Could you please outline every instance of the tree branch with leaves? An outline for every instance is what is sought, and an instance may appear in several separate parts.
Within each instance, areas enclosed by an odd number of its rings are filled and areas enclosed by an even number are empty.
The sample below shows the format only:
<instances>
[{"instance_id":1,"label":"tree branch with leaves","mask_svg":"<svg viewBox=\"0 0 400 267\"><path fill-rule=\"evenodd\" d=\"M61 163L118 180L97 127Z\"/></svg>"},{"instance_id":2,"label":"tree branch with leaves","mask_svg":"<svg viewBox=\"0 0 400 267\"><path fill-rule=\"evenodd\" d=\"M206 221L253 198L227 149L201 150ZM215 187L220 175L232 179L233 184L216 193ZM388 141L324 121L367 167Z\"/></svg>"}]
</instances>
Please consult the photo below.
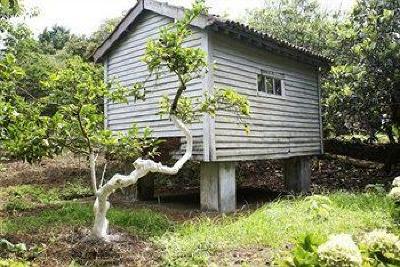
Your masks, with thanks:
<instances>
[{"instance_id":1,"label":"tree branch with leaves","mask_svg":"<svg viewBox=\"0 0 400 267\"><path fill-rule=\"evenodd\" d=\"M94 204L95 220L92 232L93 237L109 240L113 239L108 234L108 222L106 218L106 214L110 206L108 198L115 190L135 184L140 179L150 173L161 173L169 175L173 175L177 173L192 156L193 144L193 138L190 130L186 124L191 122L198 115L202 113L208 113L214 116L217 109L228 107L239 115L244 116L248 116L250 112L249 104L246 98L240 95L231 89L217 91L215 96L205 96L201 104L199 109L196 110L191 103L190 99L184 96L189 82L201 76L207 68L206 53L200 48L183 47L183 43L191 36L191 22L203 13L207 12L203 1L197 1L190 10L186 11L183 18L166 27L161 29L159 38L148 42L143 60L147 65L150 73L157 73L162 69L166 69L177 76L178 81L178 85L172 101L166 96L161 99L161 114L168 114L169 118L178 129L182 131L186 139L186 150L183 156L171 167L162 164L151 160L137 159L134 163L135 170L128 175L124 175L116 174L103 186L97 191L95 205Z\"/></svg>"}]
</instances>

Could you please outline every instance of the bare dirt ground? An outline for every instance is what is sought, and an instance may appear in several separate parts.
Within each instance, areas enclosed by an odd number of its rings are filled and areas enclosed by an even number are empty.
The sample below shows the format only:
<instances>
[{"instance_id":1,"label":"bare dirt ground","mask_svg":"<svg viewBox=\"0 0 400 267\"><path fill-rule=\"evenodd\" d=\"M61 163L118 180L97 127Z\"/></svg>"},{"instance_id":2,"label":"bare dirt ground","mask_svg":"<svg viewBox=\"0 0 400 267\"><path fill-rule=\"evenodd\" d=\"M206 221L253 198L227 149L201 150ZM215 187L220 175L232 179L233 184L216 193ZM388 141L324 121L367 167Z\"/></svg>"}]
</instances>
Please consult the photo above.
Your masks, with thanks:
<instances>
[{"instance_id":1,"label":"bare dirt ground","mask_svg":"<svg viewBox=\"0 0 400 267\"><path fill-rule=\"evenodd\" d=\"M67 266L74 262L83 266L145 266L154 266L159 260L159 253L152 244L134 236L118 232L113 232L113 234L117 234L121 237L118 241L111 243L100 242L86 239L88 232L87 228L71 227L65 227L54 229L50 232L41 232L26 234L10 234L2 237L15 244L20 243L24 243L29 247L36 246L41 243L44 251L37 256L32 255L35 264L39 266Z\"/></svg>"}]
</instances>

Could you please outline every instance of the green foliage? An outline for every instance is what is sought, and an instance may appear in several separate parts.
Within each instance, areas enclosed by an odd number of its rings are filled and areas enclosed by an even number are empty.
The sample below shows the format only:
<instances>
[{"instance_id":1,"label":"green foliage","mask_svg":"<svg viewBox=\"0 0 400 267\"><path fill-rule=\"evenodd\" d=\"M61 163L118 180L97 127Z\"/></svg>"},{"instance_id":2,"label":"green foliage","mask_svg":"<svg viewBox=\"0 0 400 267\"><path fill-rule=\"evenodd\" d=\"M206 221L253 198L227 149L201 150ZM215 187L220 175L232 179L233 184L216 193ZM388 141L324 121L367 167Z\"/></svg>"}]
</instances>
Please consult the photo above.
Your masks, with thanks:
<instances>
[{"instance_id":1,"label":"green foliage","mask_svg":"<svg viewBox=\"0 0 400 267\"><path fill-rule=\"evenodd\" d=\"M5 239L0 239L0 248L4 250L4 249L10 252L21 253L26 251L27 249L26 244L22 243L17 244L13 244L7 240Z\"/></svg>"},{"instance_id":2,"label":"green foliage","mask_svg":"<svg viewBox=\"0 0 400 267\"><path fill-rule=\"evenodd\" d=\"M115 83L104 83L101 69L90 63L85 62L79 57L74 57L66 62L66 67L50 75L50 80L42 82L43 88L48 90L48 97L41 99L46 103L54 107L55 113L51 118L55 126L54 133L52 137L59 146L70 150L75 153L86 155L93 153L105 152L105 148L122 153L122 150L128 153L130 157L137 156L141 154L144 148L147 148L153 144L149 131L146 131L145 145L141 147L142 141L136 135L130 136L123 135L115 136L108 130L104 129L104 117L102 113L102 104L104 97L110 101L127 103L129 96L140 97L141 85L136 85L130 90L122 87ZM138 134L137 130L133 129L128 134ZM135 142L126 147L127 143L133 141Z\"/></svg>"},{"instance_id":3,"label":"green foliage","mask_svg":"<svg viewBox=\"0 0 400 267\"><path fill-rule=\"evenodd\" d=\"M0 0L0 34L8 31L11 27L10 21L9 20L14 17L18 17L21 14L22 8L18 0ZM1 37L0 35L0 42L3 38L2 35Z\"/></svg>"},{"instance_id":4,"label":"green foliage","mask_svg":"<svg viewBox=\"0 0 400 267\"><path fill-rule=\"evenodd\" d=\"M168 231L172 229L173 224L169 221L167 217L163 215L148 209L143 209L135 211L128 210L124 209L111 209L109 216L110 222L114 225L121 227L127 231L133 234L141 236L145 238L153 238L160 237Z\"/></svg>"},{"instance_id":5,"label":"green foliage","mask_svg":"<svg viewBox=\"0 0 400 267\"><path fill-rule=\"evenodd\" d=\"M110 157L118 160L124 162L132 162L136 160L138 156L144 156L152 158L159 155L158 146L164 141L159 139L152 137L152 130L149 128L144 128L141 134L135 124L125 133L118 133L105 139L106 140L105 145L106 145L105 150Z\"/></svg>"},{"instance_id":6,"label":"green foliage","mask_svg":"<svg viewBox=\"0 0 400 267\"><path fill-rule=\"evenodd\" d=\"M336 31L337 35L332 41L339 51L335 56L336 65L332 68L331 75L324 84L326 94L325 99L325 116L329 130L334 130L338 133L357 131L367 133L370 137L370 141L374 141L377 132L382 131L387 134L391 142L396 142L393 129L399 127L400 118L399 109L400 98L399 93L400 75L399 71L400 53L400 44L398 34L400 30L400 19L399 2L395 0L384 1L378 0L359 0L355 6L352 12L346 21L337 27Z\"/></svg>"},{"instance_id":7,"label":"green foliage","mask_svg":"<svg viewBox=\"0 0 400 267\"><path fill-rule=\"evenodd\" d=\"M71 34L69 41L65 45L63 50L69 55L75 55L80 56L84 59L88 59L89 60L92 55L97 47L104 41L115 28L122 18L120 16L115 18L109 19L99 26L99 28L92 34L88 36L84 35L79 35Z\"/></svg>"},{"instance_id":8,"label":"green foliage","mask_svg":"<svg viewBox=\"0 0 400 267\"><path fill-rule=\"evenodd\" d=\"M251 26L257 29L270 34L278 38L309 49L325 54L329 54L330 40L325 37L331 35L338 20L342 15L339 13L330 13L322 9L318 1L314 0L273 0L271 1L265 1L264 7L250 11L248 15L248 21Z\"/></svg>"},{"instance_id":9,"label":"green foliage","mask_svg":"<svg viewBox=\"0 0 400 267\"><path fill-rule=\"evenodd\" d=\"M21 158L30 162L37 160L57 152L57 147L50 147L47 138L49 131L49 120L41 115L41 109L40 105L27 103L23 97L18 94L16 89L19 81L23 78L25 74L22 68L17 65L15 57L10 54L6 54L4 58L0 60L0 143L0 147L6 155L11 158Z\"/></svg>"},{"instance_id":10,"label":"green foliage","mask_svg":"<svg viewBox=\"0 0 400 267\"><path fill-rule=\"evenodd\" d=\"M151 72L157 72L161 67L166 66L170 72L175 73L179 78L181 83L185 84L194 78L198 76L203 69L207 64L205 60L205 52L200 48L187 48L183 46L183 42L192 34L190 27L191 22L197 18L205 9L204 1L196 1L196 2L191 9L186 11L184 17L175 23L161 29L159 40L152 40L147 43L145 55L143 59Z\"/></svg>"},{"instance_id":11,"label":"green foliage","mask_svg":"<svg viewBox=\"0 0 400 267\"><path fill-rule=\"evenodd\" d=\"M314 267L319 266L317 250L319 245L322 244L322 240L316 235L306 234L305 237L301 238L299 242L297 242L295 247L291 253L291 257L278 264L284 266L307 267Z\"/></svg>"},{"instance_id":12,"label":"green foliage","mask_svg":"<svg viewBox=\"0 0 400 267\"><path fill-rule=\"evenodd\" d=\"M317 219L326 219L330 216L330 212L332 209L332 205L331 207L332 201L328 198L330 197L319 195L312 195L314 196L306 197L307 202L308 200L309 208L309 212Z\"/></svg>"},{"instance_id":13,"label":"green foliage","mask_svg":"<svg viewBox=\"0 0 400 267\"><path fill-rule=\"evenodd\" d=\"M183 46L184 41L193 34L190 28L191 22L197 18L201 14L206 11L205 5L204 1L196 1L193 5L192 9L186 11L182 19L161 29L159 38L156 40L151 40L147 43L146 48L145 55L143 59L151 73L158 73L162 68L166 68L170 73L174 73L178 77L179 83L179 87L174 95L173 103L169 105L169 98L165 96L161 103L162 108L169 107L169 114L177 115L183 119L190 120L194 118L193 111L191 105L191 100L186 99L180 100L187 87L187 83L201 75L203 70L207 65L205 52L200 48L192 48ZM180 101L180 111L187 112L182 114L178 113L178 107Z\"/></svg>"},{"instance_id":14,"label":"green foliage","mask_svg":"<svg viewBox=\"0 0 400 267\"><path fill-rule=\"evenodd\" d=\"M233 113L238 115L239 120L242 122L241 118L250 116L250 105L248 99L238 93L233 89L219 89L212 95L206 94L202 100L198 99L194 99L183 96L179 99L177 108L176 110L182 120L186 123L191 123L198 119L198 115L202 113L207 113L214 117L216 116L218 111L224 111ZM168 96L162 96L160 103L160 114L161 116L170 114L171 109L171 104Z\"/></svg>"},{"instance_id":15,"label":"green foliage","mask_svg":"<svg viewBox=\"0 0 400 267\"><path fill-rule=\"evenodd\" d=\"M169 96L163 96L160 101L160 116L173 114L178 116L183 122L188 123L198 120L201 113L208 113L215 117L217 110L223 110L232 112L238 114L239 119L243 116L249 116L250 112L250 106L246 97L242 96L232 89L225 89L217 90L214 95L205 95L203 99L194 99L183 95L187 88L187 84L194 79L200 77L207 68L206 53L200 48L183 47L183 43L192 35L191 27L191 23L202 14L207 13L204 1L196 1L191 9L186 11L182 19L161 29L159 39L150 41L147 43L145 55L143 59L151 73L158 73L166 68L170 72L176 74L179 82L179 86L171 103Z\"/></svg>"},{"instance_id":16,"label":"green foliage","mask_svg":"<svg viewBox=\"0 0 400 267\"><path fill-rule=\"evenodd\" d=\"M65 28L65 27L57 25L54 25L51 29L45 28L38 38L43 50L50 54L54 54L58 51L56 50L61 50L66 46L67 42L71 39L71 35L70 31Z\"/></svg>"},{"instance_id":17,"label":"green foliage","mask_svg":"<svg viewBox=\"0 0 400 267\"><path fill-rule=\"evenodd\" d=\"M361 238L360 243L360 248L365 254L367 258L368 263L374 266L399 266L400 262L400 241L399 237L393 234L389 233L385 230L374 230L374 231L367 233Z\"/></svg>"},{"instance_id":18,"label":"green foliage","mask_svg":"<svg viewBox=\"0 0 400 267\"><path fill-rule=\"evenodd\" d=\"M14 244L5 239L0 239L0 254L2 258L13 258L8 260L0 260L0 266L29 266L28 261L26 260L31 260L37 257L44 251L44 247L40 245L39 246L35 245L28 248L25 243Z\"/></svg>"}]
</instances>

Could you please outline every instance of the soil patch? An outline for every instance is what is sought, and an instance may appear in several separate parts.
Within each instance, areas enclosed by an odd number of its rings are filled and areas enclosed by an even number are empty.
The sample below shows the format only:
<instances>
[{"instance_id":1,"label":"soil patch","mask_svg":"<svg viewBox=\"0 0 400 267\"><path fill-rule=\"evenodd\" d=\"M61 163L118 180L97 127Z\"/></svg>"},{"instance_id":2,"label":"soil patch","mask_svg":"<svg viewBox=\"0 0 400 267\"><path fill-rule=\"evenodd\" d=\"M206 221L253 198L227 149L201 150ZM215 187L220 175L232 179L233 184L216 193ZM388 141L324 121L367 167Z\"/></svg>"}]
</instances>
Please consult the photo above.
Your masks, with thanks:
<instances>
[{"instance_id":1,"label":"soil patch","mask_svg":"<svg viewBox=\"0 0 400 267\"><path fill-rule=\"evenodd\" d=\"M272 258L273 252L270 248L262 247L254 248L247 248L231 250L220 252L214 255L210 258L210 262L215 264L218 266L272 266Z\"/></svg>"},{"instance_id":2,"label":"soil patch","mask_svg":"<svg viewBox=\"0 0 400 267\"><path fill-rule=\"evenodd\" d=\"M28 234L10 234L3 237L12 243L25 243L29 249L39 245L43 247L43 252L30 260L40 266L68 266L73 262L83 265L98 266L154 266L159 262L160 254L157 250L151 243L134 236L124 233L114 232L113 234L120 236L119 240L112 243L91 240L87 238L89 231L87 228L73 227L64 227L61 229L52 229L51 231L35 232Z\"/></svg>"}]
</instances>

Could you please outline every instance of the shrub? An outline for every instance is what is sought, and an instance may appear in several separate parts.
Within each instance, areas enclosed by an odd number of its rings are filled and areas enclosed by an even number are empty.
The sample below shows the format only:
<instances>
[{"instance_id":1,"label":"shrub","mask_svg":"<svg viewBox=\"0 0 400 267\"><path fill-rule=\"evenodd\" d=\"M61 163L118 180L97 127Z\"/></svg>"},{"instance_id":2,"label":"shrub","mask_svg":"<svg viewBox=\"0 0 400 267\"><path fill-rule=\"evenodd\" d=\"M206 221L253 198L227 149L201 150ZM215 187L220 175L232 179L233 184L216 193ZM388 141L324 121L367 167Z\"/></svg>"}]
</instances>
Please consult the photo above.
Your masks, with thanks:
<instances>
[{"instance_id":1,"label":"shrub","mask_svg":"<svg viewBox=\"0 0 400 267\"><path fill-rule=\"evenodd\" d=\"M309 206L309 211L313 216L314 217L318 219L327 219L329 216L332 209L331 204L332 206L332 202L329 197L320 195L313 195L306 198L307 202Z\"/></svg>"},{"instance_id":2,"label":"shrub","mask_svg":"<svg viewBox=\"0 0 400 267\"><path fill-rule=\"evenodd\" d=\"M319 246L317 251L319 260L319 263L323 266L341 267L361 266L362 262L362 258L361 253L357 246L352 239L351 235L343 234L338 234L340 235L331 236L327 242Z\"/></svg>"},{"instance_id":3,"label":"shrub","mask_svg":"<svg viewBox=\"0 0 400 267\"><path fill-rule=\"evenodd\" d=\"M392 211L392 217L394 221L396 224L400 224L400 177L398 177L394 179L392 184L393 186L393 187L388 195L395 203L395 206L393 210Z\"/></svg>"},{"instance_id":4,"label":"shrub","mask_svg":"<svg viewBox=\"0 0 400 267\"><path fill-rule=\"evenodd\" d=\"M389 233L385 230L375 230L371 232L364 235L360 242L360 246L367 255L370 262L371 260L375 265L382 264L396 264L400 264L400 261L395 260L400 258L400 240L396 235Z\"/></svg>"},{"instance_id":5,"label":"shrub","mask_svg":"<svg viewBox=\"0 0 400 267\"><path fill-rule=\"evenodd\" d=\"M300 239L293 251L290 253L292 254L290 258L285 260L281 263L279 265L287 267L308 266L318 266L318 258L317 249L321 242L317 235L308 234L302 239Z\"/></svg>"},{"instance_id":6,"label":"shrub","mask_svg":"<svg viewBox=\"0 0 400 267\"><path fill-rule=\"evenodd\" d=\"M398 177L397 177L393 180L392 185L394 187L400 187L400 176Z\"/></svg>"},{"instance_id":7,"label":"shrub","mask_svg":"<svg viewBox=\"0 0 400 267\"><path fill-rule=\"evenodd\" d=\"M389 198L390 197L396 202L400 202L400 187L393 187L390 192L389 194Z\"/></svg>"}]
</instances>

